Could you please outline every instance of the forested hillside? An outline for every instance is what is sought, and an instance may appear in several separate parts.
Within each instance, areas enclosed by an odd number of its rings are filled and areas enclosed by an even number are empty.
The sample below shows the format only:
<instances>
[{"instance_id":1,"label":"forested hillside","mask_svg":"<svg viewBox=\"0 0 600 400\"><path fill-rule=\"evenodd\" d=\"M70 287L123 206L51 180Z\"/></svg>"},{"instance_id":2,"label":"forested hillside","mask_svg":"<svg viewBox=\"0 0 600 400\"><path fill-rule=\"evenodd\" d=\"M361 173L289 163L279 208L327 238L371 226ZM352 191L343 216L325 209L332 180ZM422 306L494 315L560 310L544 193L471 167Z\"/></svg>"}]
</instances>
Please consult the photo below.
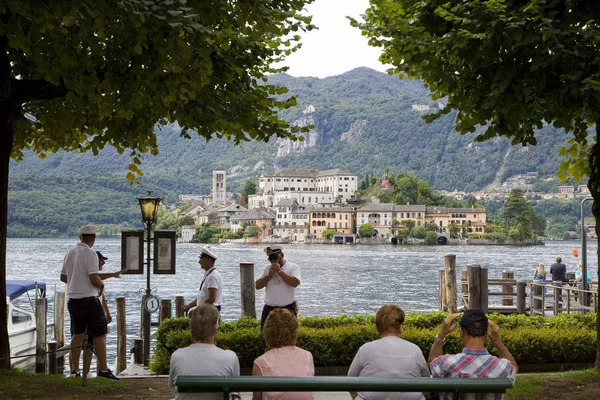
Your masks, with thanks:
<instances>
[{"instance_id":1,"label":"forested hillside","mask_svg":"<svg viewBox=\"0 0 600 400\"><path fill-rule=\"evenodd\" d=\"M49 154L44 161L28 154L22 163L12 163L9 191L9 231L15 234L33 222L23 217L34 210L38 201L80 205L80 199L96 198L97 202L85 201L88 209L117 221L128 216L111 212L105 215L102 210L131 209L130 218L138 219L134 196L151 188L170 202L174 202L178 193L209 194L213 167L227 168L229 191L240 191L248 176L255 178L263 171L278 167L343 168L363 176L366 172L380 176L386 168L401 172L411 172L430 183L436 189L476 190L518 172L537 171L543 176L555 176L558 168L558 150L568 137L550 127L544 127L537 147L511 147L506 139L496 139L482 143L474 142L475 134L463 136L453 131L453 114L448 115L428 125L421 118L428 111L415 111L413 105L430 106L432 110L445 104L430 101L421 82L404 80L365 68L359 68L342 75L320 79L307 77L295 78L284 74L271 77L272 82L286 86L298 96L298 106L281 115L293 124L314 125L305 142L293 145L273 139L267 143L248 142L237 147L225 140L214 139L207 143L197 137L187 140L179 137L180 129L177 125L166 126L157 134L161 153L157 156L147 156L143 164L142 186L129 188L125 180L129 159L127 154L119 155L111 148L104 149L99 155L67 153ZM61 222L58 232L66 232L65 228L90 220L78 207L69 207L70 219ZM68 212L56 206L57 213Z\"/></svg>"}]
</instances>

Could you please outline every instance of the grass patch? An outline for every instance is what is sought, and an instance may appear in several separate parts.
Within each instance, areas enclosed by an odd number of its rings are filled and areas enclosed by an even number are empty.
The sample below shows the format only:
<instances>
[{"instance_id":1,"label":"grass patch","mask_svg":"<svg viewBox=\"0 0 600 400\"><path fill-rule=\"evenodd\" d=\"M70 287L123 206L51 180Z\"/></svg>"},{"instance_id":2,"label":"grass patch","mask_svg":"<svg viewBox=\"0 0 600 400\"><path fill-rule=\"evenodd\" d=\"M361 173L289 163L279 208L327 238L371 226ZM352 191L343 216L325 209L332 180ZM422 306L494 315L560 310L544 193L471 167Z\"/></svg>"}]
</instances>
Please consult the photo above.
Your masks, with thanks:
<instances>
[{"instance_id":1,"label":"grass patch","mask_svg":"<svg viewBox=\"0 0 600 400\"><path fill-rule=\"evenodd\" d=\"M508 389L506 393L508 397L515 398L528 398L536 396L540 392L544 385L544 378L540 376L542 374L520 374L516 376L515 384L512 389Z\"/></svg>"},{"instance_id":2,"label":"grass patch","mask_svg":"<svg viewBox=\"0 0 600 400\"><path fill-rule=\"evenodd\" d=\"M578 370L554 373L536 373L518 374L513 388L506 391L509 398L525 398L534 397L540 393L548 379L554 379L572 382L596 382L600 381L600 371L593 369L587 369L583 370Z\"/></svg>"},{"instance_id":3,"label":"grass patch","mask_svg":"<svg viewBox=\"0 0 600 400\"><path fill-rule=\"evenodd\" d=\"M34 374L26 372L14 368L9 371L0 371L0 399L21 399L52 398L59 397L67 393L75 391L82 394L89 394L95 397L102 394L107 394L121 390L127 387L126 383L119 381L98 378L96 379L88 379L86 383L86 387L82 387L82 378L68 378L61 375Z\"/></svg>"}]
</instances>

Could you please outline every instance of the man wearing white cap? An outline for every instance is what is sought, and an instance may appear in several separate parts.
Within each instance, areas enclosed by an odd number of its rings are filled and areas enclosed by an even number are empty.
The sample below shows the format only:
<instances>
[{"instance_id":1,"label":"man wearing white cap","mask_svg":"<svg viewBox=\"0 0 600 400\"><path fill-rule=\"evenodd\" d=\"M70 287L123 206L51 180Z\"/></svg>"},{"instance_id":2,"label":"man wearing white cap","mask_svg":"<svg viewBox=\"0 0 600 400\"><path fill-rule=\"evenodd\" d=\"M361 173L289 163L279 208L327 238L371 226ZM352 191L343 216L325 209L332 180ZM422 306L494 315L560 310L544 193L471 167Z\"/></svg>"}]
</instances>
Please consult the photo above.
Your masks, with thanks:
<instances>
[{"instance_id":1,"label":"man wearing white cap","mask_svg":"<svg viewBox=\"0 0 600 400\"><path fill-rule=\"evenodd\" d=\"M200 267L205 271L203 279L200 285L199 293L197 299L196 299L182 307L185 312L192 308L204 304L209 304L214 306L221 312L223 285L222 278L214 265L217 258L216 255L207 249L202 248L199 260Z\"/></svg>"},{"instance_id":2,"label":"man wearing white cap","mask_svg":"<svg viewBox=\"0 0 600 400\"><path fill-rule=\"evenodd\" d=\"M265 287L265 304L263 308L261 319L261 330L269 314L273 309L280 308L285 308L297 316L296 288L300 283L300 270L298 266L285 260L282 247L273 245L265 249L270 264L264 270L260 278L256 280L255 285L257 291Z\"/></svg>"},{"instance_id":3,"label":"man wearing white cap","mask_svg":"<svg viewBox=\"0 0 600 400\"><path fill-rule=\"evenodd\" d=\"M70 354L70 359L72 367L71 376L80 376L79 367L79 362L85 329L93 337L99 368L96 376L118 380L107 367L106 352L106 344L107 322L99 297L103 293L104 285L99 274L99 261L97 253L90 248L94 245L97 229L96 225L87 225L80 228L78 232L80 241L75 248L71 249L65 256L60 278L62 282L67 283L68 310L71 318L71 330L72 336Z\"/></svg>"}]
</instances>

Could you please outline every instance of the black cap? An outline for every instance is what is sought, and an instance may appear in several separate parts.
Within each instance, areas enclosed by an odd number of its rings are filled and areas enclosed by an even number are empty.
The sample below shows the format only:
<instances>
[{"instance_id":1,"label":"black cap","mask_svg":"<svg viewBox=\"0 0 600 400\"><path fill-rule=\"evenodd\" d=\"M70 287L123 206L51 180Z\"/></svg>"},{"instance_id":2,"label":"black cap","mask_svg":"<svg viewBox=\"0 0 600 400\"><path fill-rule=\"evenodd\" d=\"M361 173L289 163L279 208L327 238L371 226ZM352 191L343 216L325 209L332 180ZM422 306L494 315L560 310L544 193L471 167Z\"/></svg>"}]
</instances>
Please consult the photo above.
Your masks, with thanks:
<instances>
[{"instance_id":1,"label":"black cap","mask_svg":"<svg viewBox=\"0 0 600 400\"><path fill-rule=\"evenodd\" d=\"M487 333L488 325L488 320L484 312L480 310L476 309L471 309L464 312L461 318L460 322L460 326L464 328L471 328L480 329Z\"/></svg>"},{"instance_id":2,"label":"black cap","mask_svg":"<svg viewBox=\"0 0 600 400\"><path fill-rule=\"evenodd\" d=\"M103 260L107 260L109 258L104 256L103 256L101 252L97 251L96 252L97 254L99 259Z\"/></svg>"}]
</instances>

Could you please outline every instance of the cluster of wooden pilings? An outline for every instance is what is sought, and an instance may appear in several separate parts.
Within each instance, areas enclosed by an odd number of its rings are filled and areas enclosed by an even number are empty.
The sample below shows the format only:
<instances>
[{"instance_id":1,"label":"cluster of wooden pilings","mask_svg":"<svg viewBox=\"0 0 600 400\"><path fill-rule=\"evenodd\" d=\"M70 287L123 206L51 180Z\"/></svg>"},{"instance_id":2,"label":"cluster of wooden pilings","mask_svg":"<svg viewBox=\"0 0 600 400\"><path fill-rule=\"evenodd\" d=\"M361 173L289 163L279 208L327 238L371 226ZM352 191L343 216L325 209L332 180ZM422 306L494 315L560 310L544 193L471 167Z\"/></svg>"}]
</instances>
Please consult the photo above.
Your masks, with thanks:
<instances>
[{"instance_id":1,"label":"cluster of wooden pilings","mask_svg":"<svg viewBox=\"0 0 600 400\"><path fill-rule=\"evenodd\" d=\"M66 296L65 292L57 292L55 302L54 325L54 341L47 341L46 335L37 335L36 352L36 372L55 374L61 372L64 368L64 356L70 351L65 342L65 314ZM241 312L242 316L249 316L256 319L254 271L254 263L248 262L240 262ZM128 365L127 332L125 297L116 297L117 358L115 368L115 373L121 373ZM168 318L184 316L183 306L185 302L183 296L176 296L174 308L171 299L161 299L158 318L158 325ZM47 332L47 298L37 298L36 303L36 332ZM135 338L132 350L134 364L143 364L143 338ZM142 313L141 327L145 313Z\"/></svg>"},{"instance_id":2,"label":"cluster of wooden pilings","mask_svg":"<svg viewBox=\"0 0 600 400\"><path fill-rule=\"evenodd\" d=\"M461 274L461 287L460 306L457 291L456 255L445 255L444 260L444 268L439 271L439 307L440 311L455 312L459 309L479 309L485 312L492 312L526 314L526 282L517 282L514 278L514 272L502 272L502 279L488 279L488 269L479 265L469 265ZM495 296L501 297L501 306L495 305L490 305L489 298ZM502 291L494 292L489 290L489 286L500 286Z\"/></svg>"}]
</instances>

